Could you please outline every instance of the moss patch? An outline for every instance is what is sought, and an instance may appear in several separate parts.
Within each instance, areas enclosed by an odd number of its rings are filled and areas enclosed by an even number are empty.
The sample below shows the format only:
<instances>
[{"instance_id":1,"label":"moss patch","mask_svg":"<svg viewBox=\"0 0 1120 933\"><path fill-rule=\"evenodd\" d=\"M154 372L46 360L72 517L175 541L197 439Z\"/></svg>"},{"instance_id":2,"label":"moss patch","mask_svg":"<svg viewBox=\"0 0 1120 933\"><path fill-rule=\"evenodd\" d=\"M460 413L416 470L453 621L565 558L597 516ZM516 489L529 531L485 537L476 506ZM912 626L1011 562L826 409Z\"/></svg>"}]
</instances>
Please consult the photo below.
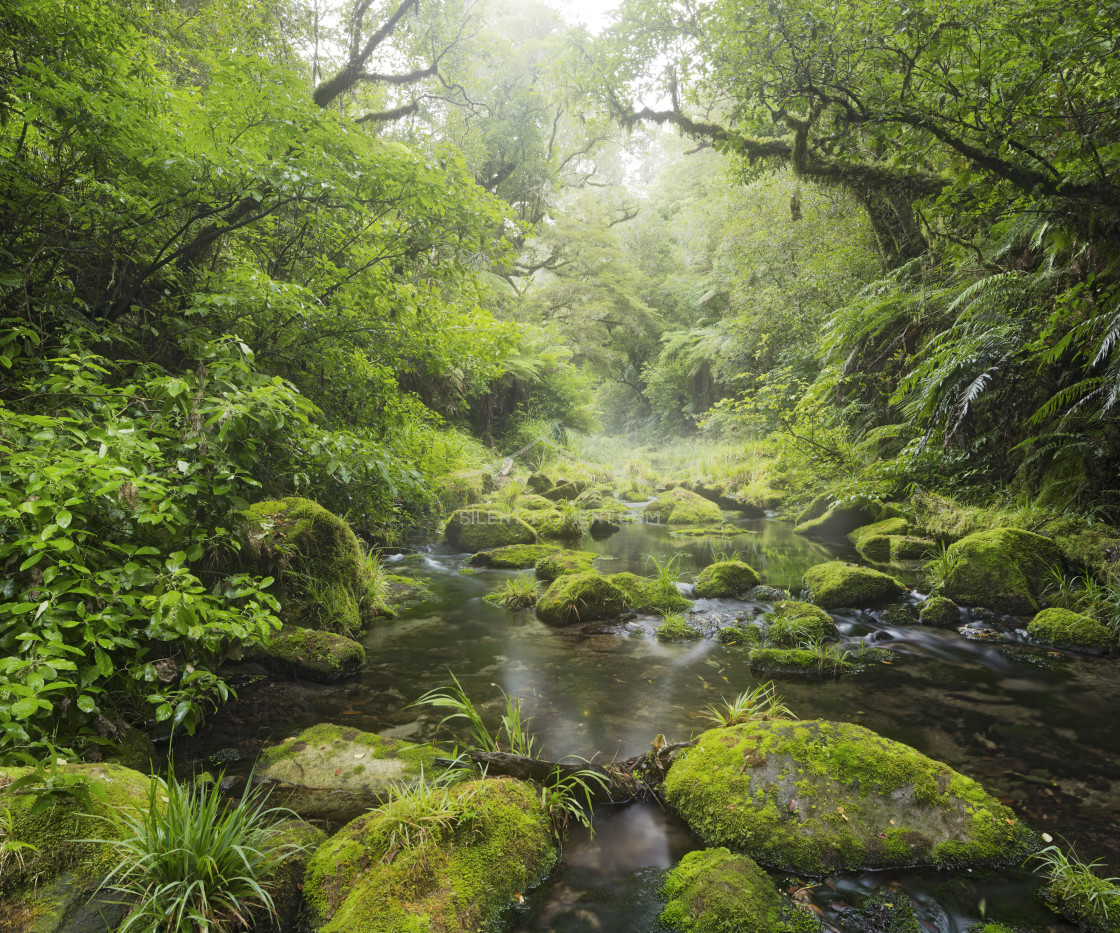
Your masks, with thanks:
<instances>
[{"instance_id":1,"label":"moss patch","mask_svg":"<svg viewBox=\"0 0 1120 933\"><path fill-rule=\"evenodd\" d=\"M961 623L960 613L956 603L944 596L933 596L922 603L918 618L921 624L940 628L957 628Z\"/></svg>"},{"instance_id":2,"label":"moss patch","mask_svg":"<svg viewBox=\"0 0 1120 933\"><path fill-rule=\"evenodd\" d=\"M739 597L760 583L760 578L756 571L744 562L735 560L717 562L705 567L698 576L695 589L696 595L705 598L716 598Z\"/></svg>"},{"instance_id":3,"label":"moss patch","mask_svg":"<svg viewBox=\"0 0 1120 933\"><path fill-rule=\"evenodd\" d=\"M831 561L811 567L804 575L803 581L810 592L813 602L826 609L851 608L871 608L897 600L903 595L905 589L902 583L893 577L878 571L839 561Z\"/></svg>"},{"instance_id":4,"label":"moss patch","mask_svg":"<svg viewBox=\"0 0 1120 933\"><path fill-rule=\"evenodd\" d=\"M534 529L517 515L491 509L473 508L458 510L451 515L444 527L444 536L449 545L456 549L473 552L488 550L515 544L534 544L538 538Z\"/></svg>"},{"instance_id":5,"label":"moss patch","mask_svg":"<svg viewBox=\"0 0 1120 933\"><path fill-rule=\"evenodd\" d=\"M908 535L910 528L909 522L905 518L899 517L892 517L871 524L860 526L848 534L849 540L858 547L863 540L876 537L882 537L896 535Z\"/></svg>"},{"instance_id":6,"label":"moss patch","mask_svg":"<svg viewBox=\"0 0 1120 933\"><path fill-rule=\"evenodd\" d=\"M535 563L535 571L538 578L545 581L550 581L565 574L589 572L593 571L592 561L599 555L591 552L568 550L559 550L541 558Z\"/></svg>"},{"instance_id":7,"label":"moss patch","mask_svg":"<svg viewBox=\"0 0 1120 933\"><path fill-rule=\"evenodd\" d=\"M531 785L505 778L456 784L449 792L464 804L462 817L421 845L390 848L390 826L384 815L374 812L353 820L319 849L309 865L305 892L319 933L471 933L492 928L517 894L530 889L547 875L557 860L557 852L539 796Z\"/></svg>"},{"instance_id":8,"label":"moss patch","mask_svg":"<svg viewBox=\"0 0 1120 933\"><path fill-rule=\"evenodd\" d=\"M1050 579L1053 568L1062 569L1063 561L1056 545L1050 540L1030 532L1012 528L1000 528L971 534L952 546L951 553L957 561L945 578L940 593L962 605L984 607L997 612L1012 614L1033 614L1039 610L1038 597L1045 582Z\"/></svg>"},{"instance_id":9,"label":"moss patch","mask_svg":"<svg viewBox=\"0 0 1120 933\"><path fill-rule=\"evenodd\" d=\"M842 538L858 528L881 520L886 517L883 513L883 507L879 502L863 497L857 497L845 501L828 509L818 517L802 522L795 526L794 532L811 537L830 538Z\"/></svg>"},{"instance_id":10,"label":"moss patch","mask_svg":"<svg viewBox=\"0 0 1120 933\"><path fill-rule=\"evenodd\" d=\"M329 632L293 627L287 627L272 637L268 644L256 647L248 656L259 661L271 672L321 683L331 683L357 674L365 664L366 652L362 645L344 636Z\"/></svg>"},{"instance_id":11,"label":"moss patch","mask_svg":"<svg viewBox=\"0 0 1120 933\"><path fill-rule=\"evenodd\" d=\"M1049 608L1038 613L1027 626L1028 636L1038 643L1060 648L1091 653L1105 653L1117 647L1117 636L1113 631L1092 617L1060 608Z\"/></svg>"},{"instance_id":12,"label":"moss patch","mask_svg":"<svg viewBox=\"0 0 1120 933\"><path fill-rule=\"evenodd\" d=\"M461 470L439 476L435 481L436 493L444 510L454 510L479 502L495 490L496 486L492 475L482 470Z\"/></svg>"},{"instance_id":13,"label":"moss patch","mask_svg":"<svg viewBox=\"0 0 1120 933\"><path fill-rule=\"evenodd\" d=\"M675 524L705 524L722 522L722 513L716 504L695 493L683 488L674 488L663 494L655 501L648 504L643 511L646 521L654 521Z\"/></svg>"},{"instance_id":14,"label":"moss patch","mask_svg":"<svg viewBox=\"0 0 1120 933\"><path fill-rule=\"evenodd\" d=\"M691 641L702 638L703 634L690 624L686 616L674 613L666 614L663 622L656 631L655 636L659 641L671 643Z\"/></svg>"},{"instance_id":15,"label":"moss patch","mask_svg":"<svg viewBox=\"0 0 1120 933\"><path fill-rule=\"evenodd\" d=\"M734 855L724 847L688 853L667 876L664 891L667 901L661 920L667 927L687 933L814 933L820 928L817 920L797 907L780 893L772 880L753 860L741 855Z\"/></svg>"},{"instance_id":16,"label":"moss patch","mask_svg":"<svg viewBox=\"0 0 1120 933\"><path fill-rule=\"evenodd\" d=\"M501 547L475 553L470 560L470 564L474 566L502 569L533 569L539 560L563 550L554 544L521 544Z\"/></svg>"},{"instance_id":17,"label":"moss patch","mask_svg":"<svg viewBox=\"0 0 1120 933\"><path fill-rule=\"evenodd\" d=\"M657 579L639 576L628 571L605 576L609 581L623 592L628 608L636 612L647 613L685 611L691 607L692 603L677 590L675 585L663 584Z\"/></svg>"},{"instance_id":18,"label":"moss patch","mask_svg":"<svg viewBox=\"0 0 1120 933\"><path fill-rule=\"evenodd\" d=\"M837 637L837 631L835 623L831 616L818 606L795 600L784 600L776 604L774 612L766 616L765 640L768 644L793 648L808 642L817 643Z\"/></svg>"},{"instance_id":19,"label":"moss patch","mask_svg":"<svg viewBox=\"0 0 1120 933\"><path fill-rule=\"evenodd\" d=\"M804 649L759 648L751 651L749 658L750 669L757 673L800 676L807 677L833 677L851 670L854 666L837 655Z\"/></svg>"},{"instance_id":20,"label":"moss patch","mask_svg":"<svg viewBox=\"0 0 1120 933\"><path fill-rule=\"evenodd\" d=\"M594 572L564 574L554 580L537 602L537 615L547 624L560 626L618 617L627 607L626 595L620 587L606 578Z\"/></svg>"},{"instance_id":21,"label":"moss patch","mask_svg":"<svg viewBox=\"0 0 1120 933\"><path fill-rule=\"evenodd\" d=\"M707 732L672 765L665 782L666 797L705 843L737 849L768 866L816 875L838 870L911 866L970 867L1016 865L1037 846L1037 838L1007 809L983 791L978 784L912 749L853 724L820 721L784 722L751 723Z\"/></svg>"}]
</instances>

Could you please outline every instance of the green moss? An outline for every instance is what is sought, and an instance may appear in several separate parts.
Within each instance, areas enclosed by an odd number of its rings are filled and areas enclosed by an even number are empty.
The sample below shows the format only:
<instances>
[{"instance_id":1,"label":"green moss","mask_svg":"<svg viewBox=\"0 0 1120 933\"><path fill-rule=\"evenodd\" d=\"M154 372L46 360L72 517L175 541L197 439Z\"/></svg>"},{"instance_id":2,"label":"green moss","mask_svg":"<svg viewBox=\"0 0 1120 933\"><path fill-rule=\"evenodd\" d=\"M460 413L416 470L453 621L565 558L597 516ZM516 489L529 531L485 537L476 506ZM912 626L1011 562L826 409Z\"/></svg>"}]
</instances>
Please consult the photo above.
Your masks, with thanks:
<instances>
[{"instance_id":1,"label":"green moss","mask_svg":"<svg viewBox=\"0 0 1120 933\"><path fill-rule=\"evenodd\" d=\"M614 583L593 571L563 575L554 580L537 602L537 612L542 621L552 625L564 625L618 617L627 607L626 594Z\"/></svg>"},{"instance_id":2,"label":"green moss","mask_svg":"<svg viewBox=\"0 0 1120 933\"><path fill-rule=\"evenodd\" d=\"M722 644L730 646L741 645L751 647L757 647L761 642L761 632L758 626L745 622L741 622L721 628L717 638Z\"/></svg>"},{"instance_id":3,"label":"green moss","mask_svg":"<svg viewBox=\"0 0 1120 933\"><path fill-rule=\"evenodd\" d=\"M534 473L527 478L526 485L534 494L542 494L553 487L553 482L548 476L542 473Z\"/></svg>"},{"instance_id":4,"label":"green moss","mask_svg":"<svg viewBox=\"0 0 1120 933\"><path fill-rule=\"evenodd\" d=\"M893 890L877 892L863 901L860 907L862 929L876 933L921 933L921 927L910 899L903 891Z\"/></svg>"},{"instance_id":5,"label":"green moss","mask_svg":"<svg viewBox=\"0 0 1120 933\"><path fill-rule=\"evenodd\" d=\"M862 541L869 538L899 535L905 535L909 533L909 522L903 517L892 517L871 524L860 526L847 535L850 541L858 547Z\"/></svg>"},{"instance_id":6,"label":"green moss","mask_svg":"<svg viewBox=\"0 0 1120 933\"><path fill-rule=\"evenodd\" d=\"M568 501L572 501L579 497L582 492L587 488L588 484L582 481L577 480L558 484L545 492L543 496L553 502Z\"/></svg>"},{"instance_id":7,"label":"green moss","mask_svg":"<svg viewBox=\"0 0 1120 933\"><path fill-rule=\"evenodd\" d=\"M744 593L760 583L760 578L756 571L744 562L735 560L717 562L705 567L698 576L695 589L697 596L704 598L742 597Z\"/></svg>"},{"instance_id":8,"label":"green moss","mask_svg":"<svg viewBox=\"0 0 1120 933\"><path fill-rule=\"evenodd\" d=\"M1093 881L1082 885L1076 894L1066 890L1061 884L1052 882L1043 889L1043 899L1060 915L1076 923L1088 933L1120 933L1120 894L1116 893L1115 883L1107 881L1099 876L1093 876Z\"/></svg>"},{"instance_id":9,"label":"green moss","mask_svg":"<svg viewBox=\"0 0 1120 933\"><path fill-rule=\"evenodd\" d=\"M1005 924L994 922L973 924L968 930L968 933L1016 933L1013 929Z\"/></svg>"},{"instance_id":10,"label":"green moss","mask_svg":"<svg viewBox=\"0 0 1120 933\"><path fill-rule=\"evenodd\" d=\"M865 497L856 497L831 507L818 517L800 523L793 529L796 533L812 537L835 538L842 538L858 528L885 518L882 505L876 501Z\"/></svg>"},{"instance_id":11,"label":"green moss","mask_svg":"<svg viewBox=\"0 0 1120 933\"><path fill-rule=\"evenodd\" d=\"M1050 646L1094 653L1105 653L1117 647L1118 641L1116 634L1106 626L1091 617L1060 608L1049 608L1038 613L1027 626L1027 634L1036 642Z\"/></svg>"},{"instance_id":12,"label":"green moss","mask_svg":"<svg viewBox=\"0 0 1120 933\"><path fill-rule=\"evenodd\" d=\"M891 540L888 536L882 535L864 536L855 546L861 556L870 561L880 563L885 563L890 561Z\"/></svg>"},{"instance_id":13,"label":"green moss","mask_svg":"<svg viewBox=\"0 0 1120 933\"><path fill-rule=\"evenodd\" d=\"M942 628L956 628L962 623L958 607L952 600L941 596L934 596L927 599L921 606L919 614L919 620L921 624Z\"/></svg>"},{"instance_id":14,"label":"green moss","mask_svg":"<svg viewBox=\"0 0 1120 933\"><path fill-rule=\"evenodd\" d=\"M652 578L642 577L629 572L606 575L606 579L623 592L628 608L636 612L646 613L663 612L678 612L690 609L692 603L677 590L675 585Z\"/></svg>"},{"instance_id":15,"label":"green moss","mask_svg":"<svg viewBox=\"0 0 1120 933\"><path fill-rule=\"evenodd\" d=\"M483 551L516 544L534 544L538 538L534 529L517 515L491 509L473 508L458 510L451 515L444 527L444 537L453 548L473 552Z\"/></svg>"},{"instance_id":16,"label":"green moss","mask_svg":"<svg viewBox=\"0 0 1120 933\"><path fill-rule=\"evenodd\" d=\"M305 891L319 933L469 933L493 929L517 893L531 889L553 868L558 854L538 795L531 785L503 778L457 784L448 792L465 802L463 815L454 825L421 844L391 850L385 817L374 811L351 822L321 847L309 863Z\"/></svg>"},{"instance_id":17,"label":"green moss","mask_svg":"<svg viewBox=\"0 0 1120 933\"><path fill-rule=\"evenodd\" d=\"M424 581L397 574L389 574L385 577L387 581L385 598L387 603L392 607L397 608L410 605L415 605L435 598L435 594L430 585Z\"/></svg>"},{"instance_id":18,"label":"green moss","mask_svg":"<svg viewBox=\"0 0 1120 933\"><path fill-rule=\"evenodd\" d=\"M839 561L831 561L811 567L804 575L803 581L810 592L813 602L826 609L849 608L870 608L888 603L901 597L905 590L901 582L893 577L875 570Z\"/></svg>"},{"instance_id":19,"label":"green moss","mask_svg":"<svg viewBox=\"0 0 1120 933\"><path fill-rule=\"evenodd\" d=\"M836 676L849 670L853 667L840 656L804 649L759 648L751 651L749 661L750 669L757 673L795 675L815 677Z\"/></svg>"},{"instance_id":20,"label":"green moss","mask_svg":"<svg viewBox=\"0 0 1120 933\"><path fill-rule=\"evenodd\" d=\"M936 553L938 544L930 539L907 535L890 537L890 561L895 562L928 559Z\"/></svg>"},{"instance_id":21,"label":"green moss","mask_svg":"<svg viewBox=\"0 0 1120 933\"><path fill-rule=\"evenodd\" d=\"M645 520L674 524L705 524L722 522L722 513L716 504L695 493L683 488L673 488L645 507L644 512Z\"/></svg>"},{"instance_id":22,"label":"green moss","mask_svg":"<svg viewBox=\"0 0 1120 933\"><path fill-rule=\"evenodd\" d=\"M942 867L993 867L1020 863L1038 842L1008 809L986 794L978 784L910 748L852 724L817 721L752 723L703 733L696 746L680 754L664 781L667 800L707 845L727 845L771 867L812 874L851 869L930 865Z\"/></svg>"},{"instance_id":23,"label":"green moss","mask_svg":"<svg viewBox=\"0 0 1120 933\"><path fill-rule=\"evenodd\" d=\"M674 613L669 613L665 617L663 622L656 631L655 636L659 641L672 643L696 640L703 637L701 632L690 624L686 616Z\"/></svg>"},{"instance_id":24,"label":"green moss","mask_svg":"<svg viewBox=\"0 0 1120 933\"><path fill-rule=\"evenodd\" d=\"M765 640L767 644L795 648L807 643L817 643L837 637L837 630L834 621L830 615L818 606L795 600L784 600L776 604L774 611L766 616Z\"/></svg>"},{"instance_id":25,"label":"green moss","mask_svg":"<svg viewBox=\"0 0 1120 933\"><path fill-rule=\"evenodd\" d=\"M561 550L540 558L535 565L535 573L541 580L550 581L565 574L588 572L593 571L592 561L599 555L591 552L568 550Z\"/></svg>"},{"instance_id":26,"label":"green moss","mask_svg":"<svg viewBox=\"0 0 1120 933\"><path fill-rule=\"evenodd\" d=\"M363 645L336 633L293 627L287 627L272 637L268 644L259 646L248 656L260 660L269 671L322 683L330 683L357 674L365 664L366 654Z\"/></svg>"},{"instance_id":27,"label":"green moss","mask_svg":"<svg viewBox=\"0 0 1120 933\"><path fill-rule=\"evenodd\" d=\"M480 502L486 496L496 489L493 476L482 470L460 470L438 477L435 482L436 493L444 509L449 511Z\"/></svg>"},{"instance_id":28,"label":"green moss","mask_svg":"<svg viewBox=\"0 0 1120 933\"><path fill-rule=\"evenodd\" d=\"M553 544L521 544L505 546L475 553L470 560L470 565L503 569L529 569L535 567L538 561L545 557L559 552L563 549Z\"/></svg>"},{"instance_id":29,"label":"green moss","mask_svg":"<svg viewBox=\"0 0 1120 933\"><path fill-rule=\"evenodd\" d=\"M956 563L944 579L940 593L962 605L984 607L999 612L1013 614L1033 614L1039 610L1038 596L1045 581L1050 580L1053 568L1061 569L1063 562L1059 551L1052 541L1030 532L1011 528L1000 528L970 534L952 547Z\"/></svg>"},{"instance_id":30,"label":"green moss","mask_svg":"<svg viewBox=\"0 0 1120 933\"><path fill-rule=\"evenodd\" d=\"M814 497L796 516L795 521L796 525L801 525L821 517L832 506L832 496L825 492Z\"/></svg>"},{"instance_id":31,"label":"green moss","mask_svg":"<svg viewBox=\"0 0 1120 933\"><path fill-rule=\"evenodd\" d=\"M541 495L533 494L523 494L517 500L517 507L524 512L538 512L543 511L547 512L555 510L557 506L555 502Z\"/></svg>"},{"instance_id":32,"label":"green moss","mask_svg":"<svg viewBox=\"0 0 1120 933\"><path fill-rule=\"evenodd\" d=\"M724 847L688 853L667 876L664 891L667 901L661 920L666 926L684 933L816 933L820 923L783 896L768 875L753 860L741 855L733 855Z\"/></svg>"},{"instance_id":33,"label":"green moss","mask_svg":"<svg viewBox=\"0 0 1120 933\"><path fill-rule=\"evenodd\" d=\"M151 773L152 763L155 756L154 744L148 733L134 727L125 725L114 740L113 744L104 750L104 760L146 774Z\"/></svg>"}]
</instances>

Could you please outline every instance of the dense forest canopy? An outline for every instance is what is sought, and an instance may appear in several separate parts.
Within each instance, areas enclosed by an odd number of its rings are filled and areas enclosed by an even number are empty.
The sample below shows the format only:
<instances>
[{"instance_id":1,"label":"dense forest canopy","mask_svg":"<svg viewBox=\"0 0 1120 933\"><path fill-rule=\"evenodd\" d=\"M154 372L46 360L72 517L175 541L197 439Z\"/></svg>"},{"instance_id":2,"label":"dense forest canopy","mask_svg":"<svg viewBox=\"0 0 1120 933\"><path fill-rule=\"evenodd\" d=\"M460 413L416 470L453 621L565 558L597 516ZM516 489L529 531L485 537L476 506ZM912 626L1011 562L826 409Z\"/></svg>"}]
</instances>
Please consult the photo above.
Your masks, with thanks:
<instances>
[{"instance_id":1,"label":"dense forest canopy","mask_svg":"<svg viewBox=\"0 0 1120 933\"><path fill-rule=\"evenodd\" d=\"M98 741L113 718L194 724L226 690L215 669L230 643L261 637L278 623L270 582L246 557L240 523L253 502L304 493L348 520L368 546L395 545L432 527L442 512L440 477L488 465L531 444L599 430L644 441L689 436L763 439L798 498L807 472L836 491L884 498L917 488L981 497L1000 487L1114 518L1120 393L1120 9L1114 3L982 2L852 3L625 0L598 36L537 2L298 2L11 0L0 15L0 587L0 756L42 756L46 742Z\"/></svg>"}]
</instances>

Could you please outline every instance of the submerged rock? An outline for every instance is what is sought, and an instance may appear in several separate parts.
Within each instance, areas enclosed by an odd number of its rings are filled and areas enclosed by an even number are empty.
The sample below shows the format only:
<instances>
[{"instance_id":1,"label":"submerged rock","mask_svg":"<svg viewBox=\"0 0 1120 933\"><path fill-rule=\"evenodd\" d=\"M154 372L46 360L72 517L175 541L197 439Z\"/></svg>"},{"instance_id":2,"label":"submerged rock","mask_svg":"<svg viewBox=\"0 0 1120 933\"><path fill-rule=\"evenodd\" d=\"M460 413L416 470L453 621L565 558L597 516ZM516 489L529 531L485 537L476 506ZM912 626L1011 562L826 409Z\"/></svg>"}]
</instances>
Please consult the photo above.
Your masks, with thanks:
<instances>
[{"instance_id":1,"label":"submerged rock","mask_svg":"<svg viewBox=\"0 0 1120 933\"><path fill-rule=\"evenodd\" d=\"M1030 532L1012 528L998 528L969 535L953 545L949 552L953 564L945 576L939 593L962 605L984 607L1003 614L1028 615L1039 611L1038 597L1055 568L1060 569L1063 565L1061 554L1053 541Z\"/></svg>"},{"instance_id":2,"label":"submerged rock","mask_svg":"<svg viewBox=\"0 0 1120 933\"><path fill-rule=\"evenodd\" d=\"M781 894L767 873L748 857L732 854L726 847L689 852L666 877L664 892L668 902L660 919L669 928L687 933L816 933L820 927L816 918L799 908Z\"/></svg>"},{"instance_id":3,"label":"submerged rock","mask_svg":"<svg viewBox=\"0 0 1120 933\"><path fill-rule=\"evenodd\" d=\"M245 655L247 659L259 662L272 673L327 684L356 675L363 668L366 658L365 647L351 639L334 633L286 626L282 631L274 635L268 643L257 646Z\"/></svg>"},{"instance_id":4,"label":"submerged rock","mask_svg":"<svg viewBox=\"0 0 1120 933\"><path fill-rule=\"evenodd\" d=\"M758 648L750 651L749 662L750 669L755 673L809 677L834 677L851 670L853 666L839 653L798 648Z\"/></svg>"},{"instance_id":5,"label":"submerged rock","mask_svg":"<svg viewBox=\"0 0 1120 933\"><path fill-rule=\"evenodd\" d=\"M917 917L913 903L907 894L899 890L894 891L880 891L865 899L860 906L860 928L863 933L923 933Z\"/></svg>"},{"instance_id":6,"label":"submerged rock","mask_svg":"<svg viewBox=\"0 0 1120 933\"><path fill-rule=\"evenodd\" d=\"M716 504L689 490L678 487L667 491L657 499L647 505L643 511L646 521L655 521L673 524L698 524L719 523L723 520L721 511Z\"/></svg>"},{"instance_id":7,"label":"submerged rock","mask_svg":"<svg viewBox=\"0 0 1120 933\"><path fill-rule=\"evenodd\" d=\"M1117 647L1117 636L1112 630L1092 617L1060 608L1050 608L1039 612L1027 626L1027 634L1034 641L1044 645L1095 654L1106 653Z\"/></svg>"},{"instance_id":8,"label":"submerged rock","mask_svg":"<svg viewBox=\"0 0 1120 933\"><path fill-rule=\"evenodd\" d=\"M951 868L1017 866L1036 847L1037 839L1014 815L972 780L902 744L884 738L858 725L823 721L771 721L710 730L701 735L696 746L683 752L670 769L665 782L666 798L705 843L738 849L766 866L817 875L839 870L926 866Z\"/></svg>"},{"instance_id":9,"label":"submerged rock","mask_svg":"<svg viewBox=\"0 0 1120 933\"><path fill-rule=\"evenodd\" d=\"M729 560L714 563L704 568L697 577L695 588L696 595L703 598L717 598L740 597L759 584L760 578L757 572L743 561Z\"/></svg>"},{"instance_id":10,"label":"submerged rock","mask_svg":"<svg viewBox=\"0 0 1120 933\"><path fill-rule=\"evenodd\" d=\"M921 605L918 617L920 624L939 628L956 629L962 624L960 610L954 602L946 597L940 596L933 596L924 601Z\"/></svg>"},{"instance_id":11,"label":"submerged rock","mask_svg":"<svg viewBox=\"0 0 1120 933\"><path fill-rule=\"evenodd\" d=\"M536 543L537 532L519 516L491 509L460 509L451 515L444 528L444 537L451 546L459 550L475 552L511 545Z\"/></svg>"},{"instance_id":12,"label":"submerged rock","mask_svg":"<svg viewBox=\"0 0 1120 933\"><path fill-rule=\"evenodd\" d=\"M899 599L905 591L903 584L894 577L875 570L840 561L831 561L814 566L805 572L803 579L814 603L826 609L851 608L873 608Z\"/></svg>"},{"instance_id":13,"label":"submerged rock","mask_svg":"<svg viewBox=\"0 0 1120 933\"><path fill-rule=\"evenodd\" d=\"M421 829L412 826L407 840L395 813L407 816L406 804L360 815L320 847L309 863L305 890L315 928L320 933L468 933L491 928L519 894L540 882L557 862L558 853L539 794L532 785L506 778L461 782L441 791L440 817Z\"/></svg>"},{"instance_id":14,"label":"submerged rock","mask_svg":"<svg viewBox=\"0 0 1120 933\"><path fill-rule=\"evenodd\" d=\"M306 730L289 740L263 750L254 777L258 782L276 784L272 801L289 807L305 818L316 818L368 808L383 798L392 785L415 783L424 774L431 775L436 769L435 760L441 753L431 746L413 744L323 722Z\"/></svg>"},{"instance_id":15,"label":"submerged rock","mask_svg":"<svg viewBox=\"0 0 1120 933\"><path fill-rule=\"evenodd\" d=\"M561 626L584 622L615 618L626 610L628 604L624 590L595 571L562 575L555 579L537 602L536 610L540 619L550 625Z\"/></svg>"}]
</instances>

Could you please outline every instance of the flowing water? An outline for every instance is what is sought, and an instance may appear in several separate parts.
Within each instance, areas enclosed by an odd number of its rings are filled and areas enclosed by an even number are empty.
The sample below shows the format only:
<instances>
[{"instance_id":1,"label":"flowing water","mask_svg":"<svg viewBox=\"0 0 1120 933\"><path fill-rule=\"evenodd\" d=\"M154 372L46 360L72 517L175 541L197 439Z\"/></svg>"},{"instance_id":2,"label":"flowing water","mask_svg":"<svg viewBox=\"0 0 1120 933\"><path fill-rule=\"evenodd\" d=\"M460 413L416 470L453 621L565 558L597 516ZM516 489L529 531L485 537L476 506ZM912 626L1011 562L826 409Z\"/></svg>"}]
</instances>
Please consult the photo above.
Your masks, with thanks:
<instances>
[{"instance_id":1,"label":"flowing water","mask_svg":"<svg viewBox=\"0 0 1120 933\"><path fill-rule=\"evenodd\" d=\"M659 732L676 742L706 729L704 708L756 686L760 679L748 670L746 651L710 640L664 645L652 636L661 619L641 616L627 623L548 628L529 611L506 611L483 601L512 571L466 570L468 556L437 549L398 559L395 569L427 579L439 598L375 628L364 637L369 663L358 681L332 687L274 684L248 691L217 718L195 754L226 744L249 748L293 734L313 722L330 721L413 741L433 739L440 716L432 709L407 706L425 691L448 685L452 671L494 726L505 708L499 688L520 699L545 757L625 758L642 753ZM778 690L799 717L849 720L916 748L976 779L1040 830L1073 843L1082 858L1101 858L1120 874L1120 674L1116 661L1072 656L1027 647L1010 620L1005 627L977 626L976 641L951 631L884 623L874 612L836 617L844 640L891 648L897 656L858 675L823 681L778 678ZM650 803L599 809L594 839L582 830L570 834L559 871L518 909L511 931L656 931L662 872L697 844L681 821ZM1036 896L1037 882L1030 873L1012 871L990 876L903 871L853 873L826 880L805 893L831 925L843 927L850 906L876 887L900 887L912 895L926 929L955 933L986 915L1055 926ZM597 552L601 571L654 574L655 565L678 557L682 584L713 559L713 548L737 548L769 585L795 587L809 565L852 553L839 544L830 548L794 535L787 522L737 521L743 533L729 540L674 536L668 526L633 524L602 541L583 540L579 547ZM731 600L697 600L695 614L710 620L759 612L762 606ZM798 886L793 879L778 878L785 889Z\"/></svg>"}]
</instances>

